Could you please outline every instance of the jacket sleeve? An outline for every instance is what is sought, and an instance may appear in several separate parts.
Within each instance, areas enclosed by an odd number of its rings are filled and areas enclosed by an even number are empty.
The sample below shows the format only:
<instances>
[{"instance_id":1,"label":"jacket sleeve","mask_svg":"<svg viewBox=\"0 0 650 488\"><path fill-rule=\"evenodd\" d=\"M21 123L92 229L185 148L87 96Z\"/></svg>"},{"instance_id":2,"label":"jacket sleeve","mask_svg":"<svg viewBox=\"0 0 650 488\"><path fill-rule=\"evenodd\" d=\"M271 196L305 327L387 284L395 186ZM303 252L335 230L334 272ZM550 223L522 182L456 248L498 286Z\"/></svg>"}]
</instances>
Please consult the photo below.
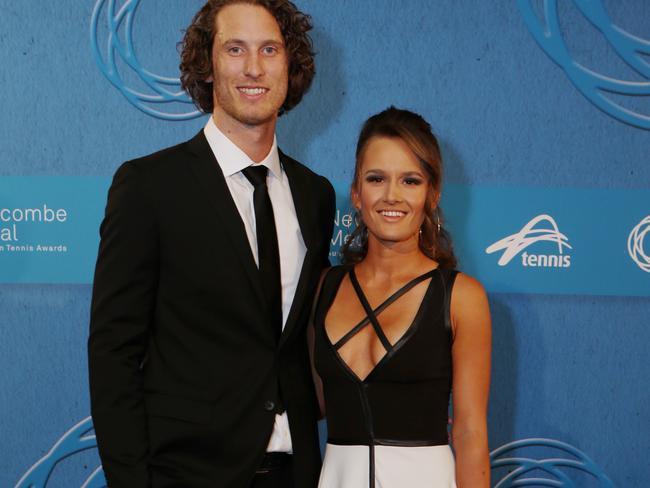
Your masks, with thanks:
<instances>
[{"instance_id":1,"label":"jacket sleeve","mask_svg":"<svg viewBox=\"0 0 650 488\"><path fill-rule=\"evenodd\" d=\"M324 228L324 233L328 239L326 248L327 250L322 263L322 268L328 268L331 264L329 258L329 249L334 228L334 218L336 210L336 196L335 191L331 183L325 177L321 177L323 181L324 191L324 199L322 200L321 211L321 221Z\"/></svg>"},{"instance_id":2,"label":"jacket sleeve","mask_svg":"<svg viewBox=\"0 0 650 488\"><path fill-rule=\"evenodd\" d=\"M139 168L133 163L125 163L117 171L109 191L105 217L100 228L100 244L94 279L88 347L91 409L99 451L109 488L144 488L150 485L147 463L149 449L142 376L142 365L146 358L149 332L152 325L157 284L158 253L156 224L152 207L147 201Z\"/></svg>"}]
</instances>

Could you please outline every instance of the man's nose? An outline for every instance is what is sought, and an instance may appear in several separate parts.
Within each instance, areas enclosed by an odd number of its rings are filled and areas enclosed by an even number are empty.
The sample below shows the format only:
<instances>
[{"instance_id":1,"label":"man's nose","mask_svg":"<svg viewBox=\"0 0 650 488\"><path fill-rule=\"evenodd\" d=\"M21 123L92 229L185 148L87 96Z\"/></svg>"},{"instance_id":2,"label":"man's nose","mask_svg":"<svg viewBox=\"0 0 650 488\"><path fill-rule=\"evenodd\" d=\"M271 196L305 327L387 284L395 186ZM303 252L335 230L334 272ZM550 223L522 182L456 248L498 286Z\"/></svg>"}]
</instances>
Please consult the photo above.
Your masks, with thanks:
<instances>
[{"instance_id":1,"label":"man's nose","mask_svg":"<svg viewBox=\"0 0 650 488\"><path fill-rule=\"evenodd\" d=\"M263 65L258 52L252 52L247 55L245 66L245 75L251 77L256 78L260 77L263 73Z\"/></svg>"}]
</instances>

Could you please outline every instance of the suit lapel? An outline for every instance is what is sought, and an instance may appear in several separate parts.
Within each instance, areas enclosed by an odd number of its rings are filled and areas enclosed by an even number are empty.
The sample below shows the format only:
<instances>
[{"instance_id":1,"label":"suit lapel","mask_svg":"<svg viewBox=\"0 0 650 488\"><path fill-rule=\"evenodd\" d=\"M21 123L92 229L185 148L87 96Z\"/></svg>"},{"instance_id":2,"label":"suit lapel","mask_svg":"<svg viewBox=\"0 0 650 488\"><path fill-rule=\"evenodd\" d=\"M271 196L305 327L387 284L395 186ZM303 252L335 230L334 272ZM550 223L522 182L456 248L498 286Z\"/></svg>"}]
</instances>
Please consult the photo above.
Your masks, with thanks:
<instances>
[{"instance_id":1,"label":"suit lapel","mask_svg":"<svg viewBox=\"0 0 650 488\"><path fill-rule=\"evenodd\" d=\"M301 309L306 297L313 269L315 241L314 229L316 224L315 220L316 216L309 211L314 204L310 204L309 186L303 174L296 168L295 163L280 152L280 158L285 172L288 177L294 205L300 229L306 248L306 252L303 262L297 286L288 317L280 339L280 347L284 344L297 324Z\"/></svg>"},{"instance_id":2,"label":"suit lapel","mask_svg":"<svg viewBox=\"0 0 650 488\"><path fill-rule=\"evenodd\" d=\"M187 143L193 155L189 163L202 191L210 202L222 224L222 230L236 250L244 270L262 307L265 307L265 300L257 266L254 259L242 220L228 188L223 174L202 130ZM315 229L317 216L310 211L314 206L310 203L309 186L308 181L295 165L296 163L280 152L280 158L288 178L298 222L306 248L306 252L293 301L280 341L279 346L282 346L295 328L311 282L314 269L314 249L316 245Z\"/></svg>"},{"instance_id":3,"label":"suit lapel","mask_svg":"<svg viewBox=\"0 0 650 488\"><path fill-rule=\"evenodd\" d=\"M195 157L191 159L191 168L203 192L212 205L222 223L222 230L230 241L241 261L243 270L249 278L256 295L263 307L265 303L258 270L248 240L243 222L228 188L223 174L202 130L195 137L188 142L191 151Z\"/></svg>"}]
</instances>

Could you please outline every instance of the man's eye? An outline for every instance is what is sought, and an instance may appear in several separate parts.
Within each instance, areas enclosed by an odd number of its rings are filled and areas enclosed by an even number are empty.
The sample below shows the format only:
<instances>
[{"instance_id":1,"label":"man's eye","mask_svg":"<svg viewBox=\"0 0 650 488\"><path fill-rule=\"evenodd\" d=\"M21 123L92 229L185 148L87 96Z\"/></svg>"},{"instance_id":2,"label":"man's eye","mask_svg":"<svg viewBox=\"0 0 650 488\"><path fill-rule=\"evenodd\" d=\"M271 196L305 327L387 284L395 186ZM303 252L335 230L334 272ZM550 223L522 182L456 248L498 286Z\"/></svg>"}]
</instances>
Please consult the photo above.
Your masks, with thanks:
<instances>
[{"instance_id":1,"label":"man's eye","mask_svg":"<svg viewBox=\"0 0 650 488\"><path fill-rule=\"evenodd\" d=\"M231 46L233 47L228 48L228 53L234 55L240 55L242 52L243 54L243 49L241 47L235 46Z\"/></svg>"},{"instance_id":2,"label":"man's eye","mask_svg":"<svg viewBox=\"0 0 650 488\"><path fill-rule=\"evenodd\" d=\"M267 46L262 49L263 54L269 55L273 55L277 53L278 51L278 49L276 47L272 46Z\"/></svg>"}]
</instances>

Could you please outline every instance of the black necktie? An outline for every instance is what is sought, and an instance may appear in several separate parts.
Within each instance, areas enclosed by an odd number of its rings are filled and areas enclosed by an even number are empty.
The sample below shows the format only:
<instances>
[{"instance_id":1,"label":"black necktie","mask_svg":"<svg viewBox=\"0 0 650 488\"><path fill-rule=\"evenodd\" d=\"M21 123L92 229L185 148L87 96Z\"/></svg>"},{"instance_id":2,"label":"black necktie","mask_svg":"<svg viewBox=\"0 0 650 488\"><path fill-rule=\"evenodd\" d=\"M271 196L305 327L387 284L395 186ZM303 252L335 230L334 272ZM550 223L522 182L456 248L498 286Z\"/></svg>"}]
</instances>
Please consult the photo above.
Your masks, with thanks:
<instances>
[{"instance_id":1,"label":"black necktie","mask_svg":"<svg viewBox=\"0 0 650 488\"><path fill-rule=\"evenodd\" d=\"M262 165L250 166L242 171L244 175L254 187L253 195L258 249L258 264L263 288L267 301L271 321L276 340L280 337L282 329L282 305L281 282L279 248L273 210L266 183L268 168Z\"/></svg>"}]
</instances>

